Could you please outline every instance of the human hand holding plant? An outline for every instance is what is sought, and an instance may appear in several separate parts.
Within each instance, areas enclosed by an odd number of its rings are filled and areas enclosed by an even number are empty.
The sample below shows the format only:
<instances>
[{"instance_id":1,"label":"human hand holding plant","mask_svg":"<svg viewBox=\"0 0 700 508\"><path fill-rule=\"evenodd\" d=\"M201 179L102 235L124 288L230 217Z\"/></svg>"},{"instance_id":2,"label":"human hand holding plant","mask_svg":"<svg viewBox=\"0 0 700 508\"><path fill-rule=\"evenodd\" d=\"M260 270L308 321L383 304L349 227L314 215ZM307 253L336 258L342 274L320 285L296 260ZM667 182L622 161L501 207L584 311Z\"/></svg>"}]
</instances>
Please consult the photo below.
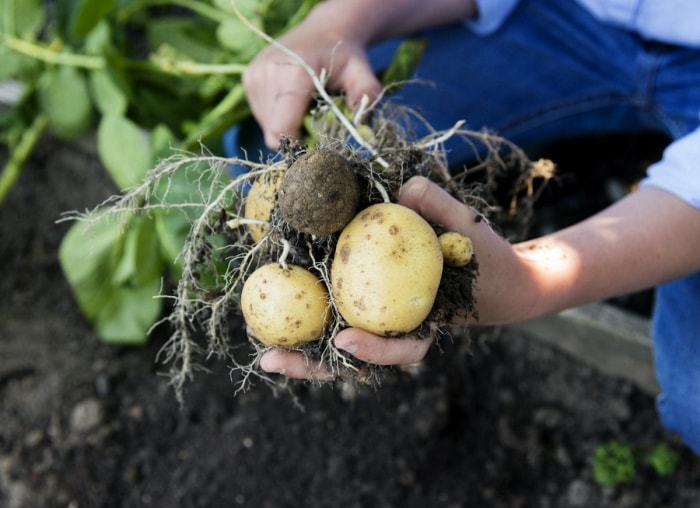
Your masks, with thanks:
<instances>
[{"instance_id":1,"label":"human hand holding plant","mask_svg":"<svg viewBox=\"0 0 700 508\"><path fill-rule=\"evenodd\" d=\"M414 209L428 220L470 237L479 262L479 271L475 287L476 313L481 324L496 324L528 320L581 304L650 287L700 268L700 261L694 253L700 248L700 240L695 233L700 227L700 213L671 194L655 188L640 189L602 212L580 223L555 233L512 245L497 234L469 207L450 197L446 191L423 177L414 177L404 185L399 196L399 203ZM349 328L337 334L334 345L361 360L378 365L405 365L421 361L431 345L431 340L380 337L356 328ZM293 352L273 350L263 356L260 364L264 370L283 373L291 377L325 380L332 375L322 365L304 360ZM655 215L648 215L651 204L655 204ZM664 246L672 244L675 248L670 253Z\"/></svg>"},{"instance_id":2,"label":"human hand holding plant","mask_svg":"<svg viewBox=\"0 0 700 508\"><path fill-rule=\"evenodd\" d=\"M277 40L280 44L303 59L316 74L327 77L326 88L330 91L344 93L348 107L357 111L365 96L372 102L380 96L382 87L367 59L366 48L371 44L446 23L465 19L476 15L475 2L447 0L427 3L419 0L397 0L379 3L368 0L349 2L340 0L319 3L302 22ZM303 119L315 88L307 71L277 45L268 45L251 63L246 70L243 80L251 109L263 131L266 144L272 148L278 148L280 135L299 136Z\"/></svg>"}]
</instances>

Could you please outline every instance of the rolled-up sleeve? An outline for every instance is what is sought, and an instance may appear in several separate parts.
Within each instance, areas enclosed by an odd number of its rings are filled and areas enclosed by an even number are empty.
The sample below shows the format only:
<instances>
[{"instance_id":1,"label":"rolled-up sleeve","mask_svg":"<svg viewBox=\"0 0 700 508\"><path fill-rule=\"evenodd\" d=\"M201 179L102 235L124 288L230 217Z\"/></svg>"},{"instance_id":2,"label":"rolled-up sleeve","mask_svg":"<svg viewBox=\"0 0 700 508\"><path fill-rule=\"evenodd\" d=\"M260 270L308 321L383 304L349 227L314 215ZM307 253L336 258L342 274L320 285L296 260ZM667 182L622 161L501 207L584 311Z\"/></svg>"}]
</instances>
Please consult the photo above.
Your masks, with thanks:
<instances>
[{"instance_id":1,"label":"rolled-up sleeve","mask_svg":"<svg viewBox=\"0 0 700 508\"><path fill-rule=\"evenodd\" d=\"M670 144L664 152L661 160L649 167L646 178L641 182L641 186L653 186L673 193L691 205L700 209L700 128L697 129Z\"/></svg>"},{"instance_id":2,"label":"rolled-up sleeve","mask_svg":"<svg viewBox=\"0 0 700 508\"><path fill-rule=\"evenodd\" d=\"M494 32L500 27L511 12L521 0L477 0L478 16L476 19L466 21L466 25L475 33L479 35L487 35Z\"/></svg>"}]
</instances>

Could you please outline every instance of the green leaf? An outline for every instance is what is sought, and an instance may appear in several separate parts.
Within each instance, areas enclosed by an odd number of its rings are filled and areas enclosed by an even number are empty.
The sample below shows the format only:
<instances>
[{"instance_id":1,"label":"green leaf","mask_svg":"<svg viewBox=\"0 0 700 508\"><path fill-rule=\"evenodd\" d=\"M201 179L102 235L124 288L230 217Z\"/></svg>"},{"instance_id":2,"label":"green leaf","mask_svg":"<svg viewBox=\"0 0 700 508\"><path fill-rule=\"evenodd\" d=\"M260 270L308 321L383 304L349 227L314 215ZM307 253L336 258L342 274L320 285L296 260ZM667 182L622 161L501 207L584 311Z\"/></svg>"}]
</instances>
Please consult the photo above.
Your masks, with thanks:
<instances>
[{"instance_id":1,"label":"green leaf","mask_svg":"<svg viewBox=\"0 0 700 508\"><path fill-rule=\"evenodd\" d=\"M635 479L637 466L634 452L631 445L630 445L613 440L598 446L595 451L593 459L593 475L596 482L602 485L617 485L631 482Z\"/></svg>"},{"instance_id":2,"label":"green leaf","mask_svg":"<svg viewBox=\"0 0 700 508\"><path fill-rule=\"evenodd\" d=\"M162 313L163 300L158 297L161 285L160 277L150 281L146 284L134 287L118 287L111 290L107 295L100 310L94 319L93 325L103 341L107 343L117 344L140 345L147 342L149 329L158 321Z\"/></svg>"},{"instance_id":3,"label":"green leaf","mask_svg":"<svg viewBox=\"0 0 700 508\"><path fill-rule=\"evenodd\" d=\"M0 35L8 34L13 35L19 38L30 40L35 38L36 34L41 27L44 21L45 13L42 0L4 0L0 6Z\"/></svg>"},{"instance_id":4,"label":"green leaf","mask_svg":"<svg viewBox=\"0 0 700 508\"><path fill-rule=\"evenodd\" d=\"M320 2L318 0L260 0L260 12L261 16L264 21L264 32L274 37L279 36L297 23L306 16L313 6Z\"/></svg>"},{"instance_id":5,"label":"green leaf","mask_svg":"<svg viewBox=\"0 0 700 508\"><path fill-rule=\"evenodd\" d=\"M107 70L96 70L89 73L89 84L93 100L98 109L103 115L114 114L121 116L126 113L128 105L128 99L126 95L119 86L111 73Z\"/></svg>"},{"instance_id":6,"label":"green leaf","mask_svg":"<svg viewBox=\"0 0 700 508\"><path fill-rule=\"evenodd\" d=\"M158 251L159 247L153 218L149 216L141 216L132 221L124 236L124 247L112 274L112 284L116 286L125 285L139 286L162 274L163 265Z\"/></svg>"},{"instance_id":7,"label":"green leaf","mask_svg":"<svg viewBox=\"0 0 700 508\"><path fill-rule=\"evenodd\" d=\"M42 109L47 116L51 130L57 135L65 139L72 140L85 133L91 125L93 111L86 78L80 71L72 67L63 66L53 70L47 71L41 78L39 85L39 102Z\"/></svg>"},{"instance_id":8,"label":"green leaf","mask_svg":"<svg viewBox=\"0 0 700 508\"><path fill-rule=\"evenodd\" d=\"M79 306L102 340L113 343L140 344L147 340L147 332L160 316L163 302L155 297L159 294L162 264L152 262L137 266L131 277L116 282L115 273L123 269L125 256L137 263L146 256L144 251L148 248L148 241L134 249L143 233L142 228L148 229L150 221L144 218L135 219L142 227L124 231L123 224L103 218L89 225L81 221L74 224L62 240L59 252L59 260L63 271L72 289ZM155 248L149 255L158 256Z\"/></svg>"},{"instance_id":9,"label":"green leaf","mask_svg":"<svg viewBox=\"0 0 700 508\"><path fill-rule=\"evenodd\" d=\"M116 5L116 0L81 0L77 5L69 22L71 35L80 38L84 37L94 29L100 21L106 17Z\"/></svg>"},{"instance_id":10,"label":"green leaf","mask_svg":"<svg viewBox=\"0 0 700 508\"><path fill-rule=\"evenodd\" d=\"M673 474L677 469L680 458L681 457L667 445L663 443L659 443L652 448L646 455L645 460L649 465L651 465L658 475L663 476L668 476Z\"/></svg>"},{"instance_id":11,"label":"green leaf","mask_svg":"<svg viewBox=\"0 0 700 508\"><path fill-rule=\"evenodd\" d=\"M236 0L236 6L241 13L248 20L259 19L260 15L260 8L261 0ZM214 6L223 11L231 14L235 17L235 13L233 12L231 0L214 0L213 2Z\"/></svg>"},{"instance_id":12,"label":"green leaf","mask_svg":"<svg viewBox=\"0 0 700 508\"><path fill-rule=\"evenodd\" d=\"M191 229L191 224L182 213L178 213L177 211L157 210L154 216L156 230L158 237L158 243L161 255L166 267L172 271L174 280L179 280L182 275L182 260L180 257L185 241Z\"/></svg>"},{"instance_id":13,"label":"green leaf","mask_svg":"<svg viewBox=\"0 0 700 508\"><path fill-rule=\"evenodd\" d=\"M223 53L217 42L214 32L213 24L209 23L199 22L190 18L176 17L168 17L149 21L147 28L148 46L155 52L165 51L165 48L170 48L170 52L167 56L200 62L215 62Z\"/></svg>"},{"instance_id":14,"label":"green leaf","mask_svg":"<svg viewBox=\"0 0 700 508\"><path fill-rule=\"evenodd\" d=\"M140 183L153 164L154 160L147 134L133 122L123 116L115 114L107 114L102 118L98 130L98 152L101 160L117 185L123 189L130 188Z\"/></svg>"},{"instance_id":15,"label":"green leaf","mask_svg":"<svg viewBox=\"0 0 700 508\"><path fill-rule=\"evenodd\" d=\"M161 158L165 158L172 154L173 147L177 146L179 142L173 132L166 126L162 124L158 124L151 132L151 148L156 159Z\"/></svg>"},{"instance_id":16,"label":"green leaf","mask_svg":"<svg viewBox=\"0 0 700 508\"><path fill-rule=\"evenodd\" d=\"M381 81L385 85L393 85L410 79L415 69L422 58L427 41L411 39L407 39L401 43L397 49L390 65L383 73Z\"/></svg>"},{"instance_id":17,"label":"green leaf","mask_svg":"<svg viewBox=\"0 0 700 508\"><path fill-rule=\"evenodd\" d=\"M225 48L233 52L236 59L241 62L248 62L263 48L265 44L263 40L255 34L237 18L229 18L222 21L217 28L216 33L219 43ZM253 23L257 25L260 23Z\"/></svg>"},{"instance_id":18,"label":"green leaf","mask_svg":"<svg viewBox=\"0 0 700 508\"><path fill-rule=\"evenodd\" d=\"M103 55L107 54L112 50L111 35L111 29L109 24L103 20L96 25L85 38L84 43L85 51L90 54Z\"/></svg>"}]
</instances>

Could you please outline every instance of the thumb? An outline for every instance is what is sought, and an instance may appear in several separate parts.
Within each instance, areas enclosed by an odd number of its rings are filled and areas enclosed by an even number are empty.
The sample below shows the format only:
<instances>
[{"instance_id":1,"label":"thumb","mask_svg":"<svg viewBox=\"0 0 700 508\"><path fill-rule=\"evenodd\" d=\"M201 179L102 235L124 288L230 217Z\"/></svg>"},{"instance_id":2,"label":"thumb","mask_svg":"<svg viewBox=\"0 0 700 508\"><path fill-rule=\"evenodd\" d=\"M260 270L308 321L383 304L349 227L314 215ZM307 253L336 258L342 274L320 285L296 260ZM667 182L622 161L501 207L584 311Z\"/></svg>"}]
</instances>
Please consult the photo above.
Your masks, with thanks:
<instances>
[{"instance_id":1,"label":"thumb","mask_svg":"<svg viewBox=\"0 0 700 508\"><path fill-rule=\"evenodd\" d=\"M425 177L417 176L408 180L402 187L399 194L398 203L413 209L427 220L441 225L451 231L467 234L466 225L473 222L477 214L472 209L455 199L445 190Z\"/></svg>"}]
</instances>

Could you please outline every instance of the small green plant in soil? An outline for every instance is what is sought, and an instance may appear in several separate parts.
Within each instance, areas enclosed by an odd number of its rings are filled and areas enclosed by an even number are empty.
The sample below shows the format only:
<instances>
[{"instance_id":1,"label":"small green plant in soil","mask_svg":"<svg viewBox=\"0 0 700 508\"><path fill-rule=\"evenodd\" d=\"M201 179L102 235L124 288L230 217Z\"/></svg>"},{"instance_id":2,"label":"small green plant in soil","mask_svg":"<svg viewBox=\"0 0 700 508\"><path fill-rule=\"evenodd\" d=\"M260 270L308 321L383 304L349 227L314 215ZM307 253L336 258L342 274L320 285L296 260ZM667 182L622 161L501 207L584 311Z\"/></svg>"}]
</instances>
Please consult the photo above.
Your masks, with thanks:
<instances>
[{"instance_id":1,"label":"small green plant in soil","mask_svg":"<svg viewBox=\"0 0 700 508\"><path fill-rule=\"evenodd\" d=\"M650 446L628 444L615 440L598 445L594 453L593 462L593 473L595 481L602 485L607 485L611 486L632 483L637 477L640 468L645 466L650 468L660 476L669 476L675 472L679 461L679 456L668 445L661 443Z\"/></svg>"}]
</instances>

